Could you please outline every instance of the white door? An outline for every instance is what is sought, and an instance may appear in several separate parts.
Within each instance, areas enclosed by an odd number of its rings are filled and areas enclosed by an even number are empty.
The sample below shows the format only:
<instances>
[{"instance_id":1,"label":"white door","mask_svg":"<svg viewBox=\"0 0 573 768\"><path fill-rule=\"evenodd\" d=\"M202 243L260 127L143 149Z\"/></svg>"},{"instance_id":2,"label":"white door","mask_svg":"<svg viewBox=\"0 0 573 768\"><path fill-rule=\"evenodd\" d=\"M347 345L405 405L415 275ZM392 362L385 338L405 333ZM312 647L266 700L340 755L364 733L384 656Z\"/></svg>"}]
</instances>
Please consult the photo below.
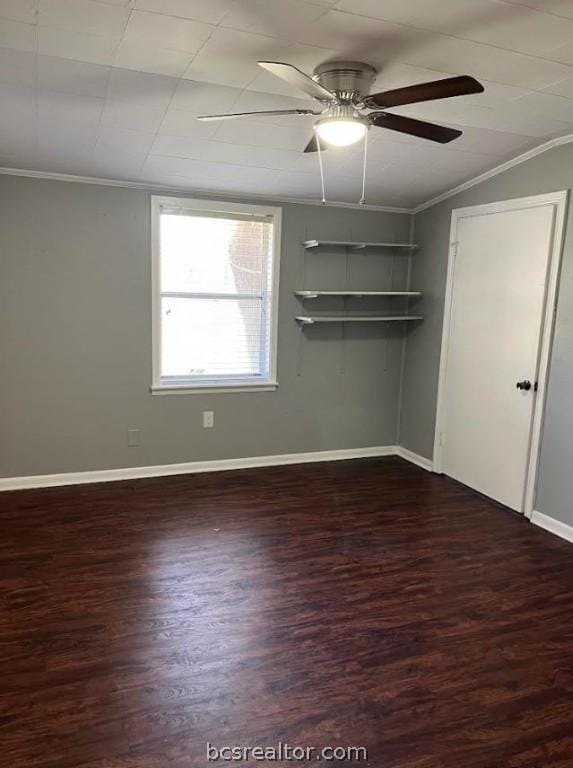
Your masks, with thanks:
<instances>
[{"instance_id":1,"label":"white door","mask_svg":"<svg viewBox=\"0 0 573 768\"><path fill-rule=\"evenodd\" d=\"M555 206L545 205L473 215L468 208L457 220L451 277L451 304L444 378L440 395L441 409L440 452L443 473L518 511L523 511L532 435L532 425L549 268L553 241Z\"/></svg>"}]
</instances>

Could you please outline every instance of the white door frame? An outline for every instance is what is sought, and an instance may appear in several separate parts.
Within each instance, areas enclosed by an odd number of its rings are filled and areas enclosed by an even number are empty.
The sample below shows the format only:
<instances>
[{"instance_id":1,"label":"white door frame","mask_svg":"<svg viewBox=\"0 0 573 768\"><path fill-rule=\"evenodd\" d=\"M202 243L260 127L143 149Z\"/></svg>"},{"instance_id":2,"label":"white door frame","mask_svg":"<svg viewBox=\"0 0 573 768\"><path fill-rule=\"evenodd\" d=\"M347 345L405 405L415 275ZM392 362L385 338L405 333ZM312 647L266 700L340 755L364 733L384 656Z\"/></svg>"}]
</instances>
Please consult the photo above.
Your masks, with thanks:
<instances>
[{"instance_id":1,"label":"white door frame","mask_svg":"<svg viewBox=\"0 0 573 768\"><path fill-rule=\"evenodd\" d=\"M526 517L531 518L535 495L546 394L548 373L556 309L557 291L563 245L565 216L567 211L568 191L559 191L551 193L461 208L452 210L447 277L440 362L434 450L434 471L440 473L442 469L442 433L443 429L445 388L451 326L451 315L454 284L458 226L460 220L466 217L532 208L548 205L554 208L552 239L548 268L548 277L544 302L544 313L538 357L538 370L537 375L538 389L534 404L529 454L524 493L523 511Z\"/></svg>"}]
</instances>

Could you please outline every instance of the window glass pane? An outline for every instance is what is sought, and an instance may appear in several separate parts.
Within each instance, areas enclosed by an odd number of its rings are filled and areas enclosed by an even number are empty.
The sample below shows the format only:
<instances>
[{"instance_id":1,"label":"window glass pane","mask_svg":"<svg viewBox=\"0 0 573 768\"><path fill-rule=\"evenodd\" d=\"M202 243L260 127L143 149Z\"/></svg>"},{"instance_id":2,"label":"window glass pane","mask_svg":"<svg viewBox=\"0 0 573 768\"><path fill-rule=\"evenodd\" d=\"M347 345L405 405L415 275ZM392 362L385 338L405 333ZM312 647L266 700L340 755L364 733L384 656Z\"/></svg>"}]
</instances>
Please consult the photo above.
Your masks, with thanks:
<instances>
[{"instance_id":1,"label":"window glass pane","mask_svg":"<svg viewBox=\"0 0 573 768\"><path fill-rule=\"evenodd\" d=\"M255 299L209 299L163 298L161 310L162 316L162 377L266 376L268 372L268 354L266 340L261 337L263 313L263 301Z\"/></svg>"},{"instance_id":2,"label":"window glass pane","mask_svg":"<svg viewBox=\"0 0 573 768\"><path fill-rule=\"evenodd\" d=\"M164 213L160 216L161 260L161 292L173 292L246 293L260 295L266 288L267 279L265 266L270 253L272 238L272 224L265 222L194 215L177 215Z\"/></svg>"}]
</instances>

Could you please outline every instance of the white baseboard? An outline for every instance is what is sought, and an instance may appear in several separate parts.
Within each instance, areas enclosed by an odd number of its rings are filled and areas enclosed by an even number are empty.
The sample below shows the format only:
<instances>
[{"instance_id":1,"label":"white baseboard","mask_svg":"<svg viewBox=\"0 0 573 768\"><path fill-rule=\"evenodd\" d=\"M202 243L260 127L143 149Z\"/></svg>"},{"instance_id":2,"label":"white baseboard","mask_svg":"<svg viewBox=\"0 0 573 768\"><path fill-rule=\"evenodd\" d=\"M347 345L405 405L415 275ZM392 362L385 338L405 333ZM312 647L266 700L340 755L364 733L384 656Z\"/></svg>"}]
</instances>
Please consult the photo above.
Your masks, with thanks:
<instances>
[{"instance_id":1,"label":"white baseboard","mask_svg":"<svg viewBox=\"0 0 573 768\"><path fill-rule=\"evenodd\" d=\"M573 527L567 524L550 517L547 515L534 510L531 517L531 522L536 525L570 542L573 542Z\"/></svg>"},{"instance_id":2,"label":"white baseboard","mask_svg":"<svg viewBox=\"0 0 573 768\"><path fill-rule=\"evenodd\" d=\"M431 461L399 446L376 446L361 448L320 451L277 455L189 462L175 464L147 466L41 475L0 478L0 492L4 491L127 480L154 477L244 469L261 467L287 465L396 455L428 471L433 471L433 465Z\"/></svg>"},{"instance_id":3,"label":"white baseboard","mask_svg":"<svg viewBox=\"0 0 573 768\"><path fill-rule=\"evenodd\" d=\"M144 478L186 474L244 469L250 468L354 459L395 455L398 450L396 446L375 446L362 448L320 451L279 455L190 462L175 464L148 466L31 476L0 478L0 491L4 491L81 484L106 482Z\"/></svg>"},{"instance_id":4,"label":"white baseboard","mask_svg":"<svg viewBox=\"0 0 573 768\"><path fill-rule=\"evenodd\" d=\"M428 471L433 472L434 468L433 461L411 451L398 445L396 449L396 454L402 458Z\"/></svg>"}]
</instances>

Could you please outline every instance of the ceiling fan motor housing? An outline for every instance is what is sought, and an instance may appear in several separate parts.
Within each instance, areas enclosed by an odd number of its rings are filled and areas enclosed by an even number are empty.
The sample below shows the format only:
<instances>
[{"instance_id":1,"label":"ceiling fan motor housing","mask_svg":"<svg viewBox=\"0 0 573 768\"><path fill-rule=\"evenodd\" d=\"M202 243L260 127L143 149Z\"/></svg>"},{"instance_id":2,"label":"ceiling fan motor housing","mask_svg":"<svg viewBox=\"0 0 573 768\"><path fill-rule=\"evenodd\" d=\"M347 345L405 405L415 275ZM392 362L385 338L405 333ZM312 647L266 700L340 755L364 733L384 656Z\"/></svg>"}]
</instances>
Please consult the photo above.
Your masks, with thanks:
<instances>
[{"instance_id":1,"label":"ceiling fan motor housing","mask_svg":"<svg viewBox=\"0 0 573 768\"><path fill-rule=\"evenodd\" d=\"M359 106L362 102L364 97L369 94L377 72L375 68L367 64L353 61L330 61L319 66L314 70L313 77L321 86L335 93L340 103L351 103Z\"/></svg>"},{"instance_id":2,"label":"ceiling fan motor housing","mask_svg":"<svg viewBox=\"0 0 573 768\"><path fill-rule=\"evenodd\" d=\"M337 121L351 121L363 123L365 126L369 127L369 122L367 117L360 114L351 103L343 103L341 104L333 104L326 109L315 123L315 128L323 123Z\"/></svg>"}]
</instances>

